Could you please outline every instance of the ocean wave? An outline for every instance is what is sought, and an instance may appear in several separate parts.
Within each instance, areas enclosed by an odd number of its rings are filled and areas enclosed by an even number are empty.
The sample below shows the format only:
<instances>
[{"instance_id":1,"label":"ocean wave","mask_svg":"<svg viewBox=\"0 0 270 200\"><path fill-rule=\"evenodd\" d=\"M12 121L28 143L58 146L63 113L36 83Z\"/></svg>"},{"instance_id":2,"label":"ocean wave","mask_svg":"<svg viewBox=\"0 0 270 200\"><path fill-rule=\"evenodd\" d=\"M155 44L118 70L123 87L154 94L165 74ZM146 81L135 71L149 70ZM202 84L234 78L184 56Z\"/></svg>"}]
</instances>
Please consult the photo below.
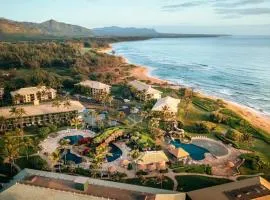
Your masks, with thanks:
<instances>
[{"instance_id":1,"label":"ocean wave","mask_svg":"<svg viewBox=\"0 0 270 200\"><path fill-rule=\"evenodd\" d=\"M222 88L224 89L220 89L218 92L222 94L229 95L227 96L232 96L234 94L231 90L227 88Z\"/></svg>"}]
</instances>

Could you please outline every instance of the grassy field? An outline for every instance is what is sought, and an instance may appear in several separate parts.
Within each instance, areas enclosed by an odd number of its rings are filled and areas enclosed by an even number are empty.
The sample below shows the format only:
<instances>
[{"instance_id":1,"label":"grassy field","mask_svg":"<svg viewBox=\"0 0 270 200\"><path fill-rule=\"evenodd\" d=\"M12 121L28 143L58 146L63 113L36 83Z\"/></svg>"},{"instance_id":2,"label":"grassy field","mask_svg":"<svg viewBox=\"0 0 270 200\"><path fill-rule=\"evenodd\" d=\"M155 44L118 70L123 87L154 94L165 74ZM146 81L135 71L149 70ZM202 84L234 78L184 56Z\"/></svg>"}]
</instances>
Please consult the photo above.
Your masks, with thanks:
<instances>
[{"instance_id":1,"label":"grassy field","mask_svg":"<svg viewBox=\"0 0 270 200\"><path fill-rule=\"evenodd\" d=\"M165 178L162 183L162 185L160 181L157 181L157 178L147 178L143 180L142 180L138 178L126 179L125 182L126 183L130 184L139 185L143 186L156 188L163 189L172 190L174 185L173 181L170 178L166 177Z\"/></svg>"},{"instance_id":2,"label":"grassy field","mask_svg":"<svg viewBox=\"0 0 270 200\"><path fill-rule=\"evenodd\" d=\"M178 183L178 186L177 191L182 192L186 192L212 186L222 184L231 182L230 180L226 179L217 178L213 178L201 176L186 175L188 176L176 176L176 179Z\"/></svg>"}]
</instances>

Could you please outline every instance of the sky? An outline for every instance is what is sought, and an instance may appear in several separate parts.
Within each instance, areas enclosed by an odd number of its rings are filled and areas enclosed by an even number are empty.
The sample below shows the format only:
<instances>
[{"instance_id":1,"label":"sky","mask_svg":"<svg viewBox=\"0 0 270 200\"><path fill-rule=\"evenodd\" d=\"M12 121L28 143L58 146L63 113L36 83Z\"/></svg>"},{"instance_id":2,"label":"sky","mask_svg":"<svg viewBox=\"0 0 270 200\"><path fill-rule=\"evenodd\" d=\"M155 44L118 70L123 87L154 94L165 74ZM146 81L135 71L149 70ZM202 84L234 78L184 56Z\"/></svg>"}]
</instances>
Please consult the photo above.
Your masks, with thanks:
<instances>
[{"instance_id":1,"label":"sky","mask_svg":"<svg viewBox=\"0 0 270 200\"><path fill-rule=\"evenodd\" d=\"M18 21L42 22L51 19L67 23L79 25L90 28L109 26L134 27L141 27L154 28L160 32L183 33L214 33L235 34L242 35L246 34L251 35L270 35L270 0L0 0L0 17L2 17Z\"/></svg>"}]
</instances>

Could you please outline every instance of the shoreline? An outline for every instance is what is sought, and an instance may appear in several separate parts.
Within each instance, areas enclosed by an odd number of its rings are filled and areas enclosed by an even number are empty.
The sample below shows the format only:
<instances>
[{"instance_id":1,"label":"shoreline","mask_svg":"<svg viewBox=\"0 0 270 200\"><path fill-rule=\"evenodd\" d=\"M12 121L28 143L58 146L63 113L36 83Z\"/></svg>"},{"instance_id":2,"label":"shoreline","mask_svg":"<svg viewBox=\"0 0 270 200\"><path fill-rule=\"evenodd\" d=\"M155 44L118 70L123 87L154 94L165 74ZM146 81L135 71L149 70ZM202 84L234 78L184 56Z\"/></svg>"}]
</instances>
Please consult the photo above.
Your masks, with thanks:
<instances>
[{"instance_id":1,"label":"shoreline","mask_svg":"<svg viewBox=\"0 0 270 200\"><path fill-rule=\"evenodd\" d=\"M268 116L256 110L245 105L240 104L238 103L213 96L207 95L200 91L201 92L195 92L200 96L206 98L215 99L213 100L222 99L225 103L225 107L235 112L241 116L246 120L256 127L265 131L270 134L270 116ZM173 89L186 88L188 87L176 85L173 83L169 81L158 78L150 75L149 71L150 71L148 67L131 63L130 63L128 59L123 56L115 55L121 58L125 64L131 64L135 66L131 71L131 75L137 79L151 82L151 84L164 85L170 86ZM97 52L104 53L108 53L112 50L113 50L112 46L110 43L110 47L101 49Z\"/></svg>"}]
</instances>

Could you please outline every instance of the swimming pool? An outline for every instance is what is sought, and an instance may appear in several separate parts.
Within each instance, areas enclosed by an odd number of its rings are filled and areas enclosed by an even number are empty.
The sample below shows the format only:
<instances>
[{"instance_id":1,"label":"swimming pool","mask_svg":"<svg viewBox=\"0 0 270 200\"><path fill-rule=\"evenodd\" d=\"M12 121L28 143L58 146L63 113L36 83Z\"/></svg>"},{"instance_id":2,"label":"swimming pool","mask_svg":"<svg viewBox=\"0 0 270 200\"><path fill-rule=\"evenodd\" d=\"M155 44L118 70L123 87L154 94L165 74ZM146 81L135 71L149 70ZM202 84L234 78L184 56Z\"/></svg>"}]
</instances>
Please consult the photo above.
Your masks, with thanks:
<instances>
[{"instance_id":1,"label":"swimming pool","mask_svg":"<svg viewBox=\"0 0 270 200\"><path fill-rule=\"evenodd\" d=\"M76 164L80 164L82 162L82 158L72 153L70 153L72 152L68 149L66 153L63 154L62 159L65 161L63 162L72 161Z\"/></svg>"},{"instance_id":2,"label":"swimming pool","mask_svg":"<svg viewBox=\"0 0 270 200\"><path fill-rule=\"evenodd\" d=\"M214 141L214 140L212 141L208 139L192 139L192 144L193 144L200 147L208 150L213 155L218 157L226 155L229 153L228 149L223 145L218 142Z\"/></svg>"},{"instance_id":3,"label":"swimming pool","mask_svg":"<svg viewBox=\"0 0 270 200\"><path fill-rule=\"evenodd\" d=\"M76 135L72 136L65 136L64 139L66 139L70 140L70 143L71 145L78 144L79 140L80 140L84 137L81 135Z\"/></svg>"},{"instance_id":4,"label":"swimming pool","mask_svg":"<svg viewBox=\"0 0 270 200\"><path fill-rule=\"evenodd\" d=\"M175 141L171 141L171 145L172 144L177 148L181 147L182 148L189 153L191 158L194 160L203 160L205 158L204 154L210 152L206 149L193 144L185 144L180 142L180 140L173 140Z\"/></svg>"},{"instance_id":5,"label":"swimming pool","mask_svg":"<svg viewBox=\"0 0 270 200\"><path fill-rule=\"evenodd\" d=\"M117 146L113 144L109 144L110 149L109 153L112 155L107 155L106 158L108 162L111 162L117 159L122 156L122 153L121 148L120 150Z\"/></svg>"}]
</instances>

